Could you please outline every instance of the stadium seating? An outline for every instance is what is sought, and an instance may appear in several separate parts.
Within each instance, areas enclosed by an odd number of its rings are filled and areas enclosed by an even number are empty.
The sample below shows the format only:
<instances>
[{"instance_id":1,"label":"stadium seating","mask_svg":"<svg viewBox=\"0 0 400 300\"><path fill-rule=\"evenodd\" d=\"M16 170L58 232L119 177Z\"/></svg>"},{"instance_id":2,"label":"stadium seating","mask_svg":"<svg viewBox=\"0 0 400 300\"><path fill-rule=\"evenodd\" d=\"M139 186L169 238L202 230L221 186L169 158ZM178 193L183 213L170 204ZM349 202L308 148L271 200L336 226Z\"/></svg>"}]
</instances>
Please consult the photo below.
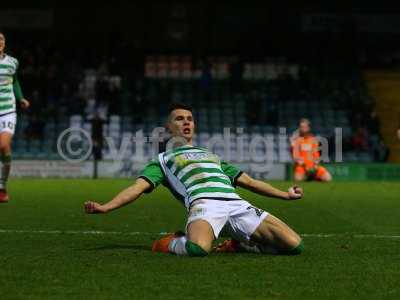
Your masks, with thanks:
<instances>
[{"instance_id":1,"label":"stadium seating","mask_svg":"<svg viewBox=\"0 0 400 300\"><path fill-rule=\"evenodd\" d=\"M335 126L342 128L343 138L345 142L350 140L353 133L349 107L338 102L337 98L344 97L350 93L356 94L365 87L357 75L351 74L349 79L331 75L324 77L310 67L305 75L301 66L278 59L265 59L261 62L245 62L240 82L241 88L237 90L234 82L231 81L230 64L235 61L235 57L209 57L200 65L189 56L168 56L159 55L146 57L144 78L133 84L117 75L109 75L105 77L109 84L117 86L120 90L121 106L110 115L109 111L114 107L113 100L99 105L96 99L96 83L99 78L98 72L92 69L82 70L83 78L79 86L79 92L86 101L86 108L79 114L71 114L47 120L43 139L35 140L25 140L23 131L28 125L28 119L23 114L19 119L14 156L24 158L57 157L56 141L59 134L68 127L82 128L90 133L91 127L90 119L97 111L106 121L103 130L104 135L112 137L119 147L122 137L141 129L147 136L155 126L162 126L167 105L172 102L184 102L194 106L194 115L197 122L197 132L196 143L202 145L210 138L215 137L222 132L223 128L231 128L233 143L232 150L237 151L235 143L235 128L243 128L247 135L258 134L263 136L272 135L277 142L279 135L279 128L285 127L289 135L295 130L299 119L306 117L312 121L313 128L316 133L327 138L333 136ZM372 161L371 151L353 151L350 146L344 157L346 161ZM274 160L290 161L289 148L280 151L275 145L274 150ZM206 83L201 79L205 70L205 63L209 63L211 77ZM336 89L340 89L335 98L323 91ZM302 81L307 77L312 88L304 89ZM255 150L261 157L267 150L259 147ZM110 150L106 148L103 155L106 159L110 157ZM146 149L146 153L150 154L150 149ZM143 101L138 104L136 99ZM346 87L340 90L341 85Z\"/></svg>"}]
</instances>

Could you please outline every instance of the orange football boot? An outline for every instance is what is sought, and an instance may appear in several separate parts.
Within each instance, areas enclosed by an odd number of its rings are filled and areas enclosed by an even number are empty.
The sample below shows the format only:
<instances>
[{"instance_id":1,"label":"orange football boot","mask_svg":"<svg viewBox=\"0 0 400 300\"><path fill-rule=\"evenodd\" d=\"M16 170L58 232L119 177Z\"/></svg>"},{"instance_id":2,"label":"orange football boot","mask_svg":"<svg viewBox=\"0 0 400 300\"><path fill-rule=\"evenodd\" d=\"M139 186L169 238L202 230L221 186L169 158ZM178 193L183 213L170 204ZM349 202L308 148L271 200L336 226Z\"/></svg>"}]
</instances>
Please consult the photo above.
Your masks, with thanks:
<instances>
[{"instance_id":1,"label":"orange football boot","mask_svg":"<svg viewBox=\"0 0 400 300\"><path fill-rule=\"evenodd\" d=\"M152 251L155 252L169 253L169 246L170 242L174 239L182 236L185 235L183 232L180 231L166 235L160 239L154 241L152 247Z\"/></svg>"},{"instance_id":2,"label":"orange football boot","mask_svg":"<svg viewBox=\"0 0 400 300\"><path fill-rule=\"evenodd\" d=\"M0 192L0 203L4 203L9 201L9 196L6 190L5 189L1 189Z\"/></svg>"},{"instance_id":3,"label":"orange football boot","mask_svg":"<svg viewBox=\"0 0 400 300\"><path fill-rule=\"evenodd\" d=\"M220 253L235 253L240 251L240 242L236 240L230 239L228 239L217 245L214 249L215 252Z\"/></svg>"}]
</instances>

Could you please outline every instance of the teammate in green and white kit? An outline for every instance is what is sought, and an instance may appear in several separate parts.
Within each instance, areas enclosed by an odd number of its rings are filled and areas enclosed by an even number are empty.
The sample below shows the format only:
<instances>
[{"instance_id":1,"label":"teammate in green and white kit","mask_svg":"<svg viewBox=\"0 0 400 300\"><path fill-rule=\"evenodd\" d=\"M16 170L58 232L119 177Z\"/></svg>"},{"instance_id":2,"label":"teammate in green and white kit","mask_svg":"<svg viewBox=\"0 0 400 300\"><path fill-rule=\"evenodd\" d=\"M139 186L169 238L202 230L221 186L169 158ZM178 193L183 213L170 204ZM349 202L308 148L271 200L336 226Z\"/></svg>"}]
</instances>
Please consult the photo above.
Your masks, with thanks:
<instances>
[{"instance_id":1,"label":"teammate in green and white kit","mask_svg":"<svg viewBox=\"0 0 400 300\"><path fill-rule=\"evenodd\" d=\"M185 233L170 234L153 243L153 251L174 253L178 255L205 256L212 250L212 243L220 234L222 230L232 238L216 248L219 252L235 252L244 250L258 252L264 252L280 254L298 254L302 252L303 246L301 238L281 220L243 200L234 190L237 185L263 195L288 200L300 199L303 193L301 189L297 187L289 188L288 192L281 191L264 182L252 178L226 162L220 161L219 157L205 149L192 146L192 139L194 131L194 123L191 108L184 105L179 105L171 108L167 126L173 137L179 137L185 141L183 145L158 155L158 159L152 161L148 164L132 186L123 191L108 203L102 205L91 201L85 203L85 212L90 213L106 213L132 202L144 193L150 192L161 183L168 187L177 199L184 204L188 212L188 219Z\"/></svg>"},{"instance_id":2,"label":"teammate in green and white kit","mask_svg":"<svg viewBox=\"0 0 400 300\"><path fill-rule=\"evenodd\" d=\"M12 139L15 129L17 117L16 112L16 101L19 101L22 108L27 109L31 104L23 96L20 85L17 78L18 60L4 53L6 42L4 33L0 31L0 159L1 163L0 174L0 202L7 202L9 199L6 189L6 184L9 176L11 165L11 145Z\"/></svg>"}]
</instances>

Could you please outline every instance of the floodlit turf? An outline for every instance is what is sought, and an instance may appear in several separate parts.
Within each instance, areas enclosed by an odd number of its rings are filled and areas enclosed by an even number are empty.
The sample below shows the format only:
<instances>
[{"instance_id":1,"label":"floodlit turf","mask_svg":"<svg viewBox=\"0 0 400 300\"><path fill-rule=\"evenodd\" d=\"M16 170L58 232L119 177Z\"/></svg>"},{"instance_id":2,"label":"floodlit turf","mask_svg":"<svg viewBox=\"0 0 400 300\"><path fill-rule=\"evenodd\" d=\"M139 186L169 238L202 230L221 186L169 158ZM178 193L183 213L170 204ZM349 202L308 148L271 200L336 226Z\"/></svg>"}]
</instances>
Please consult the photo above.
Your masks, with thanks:
<instances>
[{"instance_id":1,"label":"floodlit turf","mask_svg":"<svg viewBox=\"0 0 400 300\"><path fill-rule=\"evenodd\" d=\"M280 217L298 232L305 234L305 254L294 257L247 254L227 255L213 254L205 258L184 258L171 255L153 254L150 250L152 240L159 237L159 233L184 228L185 210L165 189L160 188L129 206L107 215L83 215L83 201L89 199L104 201L131 183L126 180L14 180L10 182L11 202L0 206L0 299L112 299L330 299L400 299L400 183L337 183L329 184L307 183L303 185L307 196L296 203L263 198L247 192L240 193L252 203ZM288 183L273 183L282 188L287 187ZM100 231L109 233L95 234L86 231Z\"/></svg>"}]
</instances>

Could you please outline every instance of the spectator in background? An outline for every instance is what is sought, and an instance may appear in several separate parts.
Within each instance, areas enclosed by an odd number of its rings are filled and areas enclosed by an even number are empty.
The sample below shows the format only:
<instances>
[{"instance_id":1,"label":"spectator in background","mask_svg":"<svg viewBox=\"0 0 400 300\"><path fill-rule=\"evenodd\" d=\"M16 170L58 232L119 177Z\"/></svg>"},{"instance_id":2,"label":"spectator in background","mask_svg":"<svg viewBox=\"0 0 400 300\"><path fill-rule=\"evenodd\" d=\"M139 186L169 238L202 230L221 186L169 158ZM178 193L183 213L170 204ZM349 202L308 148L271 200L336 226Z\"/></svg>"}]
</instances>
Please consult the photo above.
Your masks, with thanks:
<instances>
[{"instance_id":1,"label":"spectator in background","mask_svg":"<svg viewBox=\"0 0 400 300\"><path fill-rule=\"evenodd\" d=\"M94 159L97 160L102 160L102 151L104 144L103 128L105 121L101 118L100 114L96 112L94 116L91 120L92 130L93 153Z\"/></svg>"},{"instance_id":2,"label":"spectator in background","mask_svg":"<svg viewBox=\"0 0 400 300\"><path fill-rule=\"evenodd\" d=\"M119 114L121 111L121 92L120 88L116 82L114 81L109 83L109 100L111 105L109 105L109 113L112 114Z\"/></svg>"},{"instance_id":3,"label":"spectator in background","mask_svg":"<svg viewBox=\"0 0 400 300\"><path fill-rule=\"evenodd\" d=\"M368 149L368 137L367 130L363 127L358 127L353 136L351 141L353 149L357 151L367 151Z\"/></svg>"},{"instance_id":4,"label":"spectator in background","mask_svg":"<svg viewBox=\"0 0 400 300\"><path fill-rule=\"evenodd\" d=\"M230 70L230 78L231 90L238 93L242 92L242 80L244 68L243 66L243 62L237 57L235 57L229 66Z\"/></svg>"},{"instance_id":5,"label":"spectator in background","mask_svg":"<svg viewBox=\"0 0 400 300\"><path fill-rule=\"evenodd\" d=\"M95 89L96 101L97 106L99 106L104 107L102 106L108 107L110 95L110 91L109 82L105 76L100 76L96 81Z\"/></svg>"},{"instance_id":6,"label":"spectator in background","mask_svg":"<svg viewBox=\"0 0 400 300\"><path fill-rule=\"evenodd\" d=\"M296 85L296 81L294 79L288 71L285 72L279 75L278 77L275 81L275 85L276 83L278 87L279 85L279 97L281 101L287 101L295 98L296 94L296 92L298 89Z\"/></svg>"},{"instance_id":7,"label":"spectator in background","mask_svg":"<svg viewBox=\"0 0 400 300\"><path fill-rule=\"evenodd\" d=\"M132 105L130 108L131 115L133 116L135 122L139 122L137 123L143 122L143 116L145 116L146 115L148 106L145 100L145 97L144 82L140 79L136 81L132 90L132 95L133 101L131 101Z\"/></svg>"},{"instance_id":8,"label":"spectator in background","mask_svg":"<svg viewBox=\"0 0 400 300\"><path fill-rule=\"evenodd\" d=\"M103 126L105 122L100 116L99 113L96 112L94 116L91 120L92 128L92 140L93 148L92 150L94 162L94 167L93 178L97 178L98 176L98 161L102 160L103 156L102 157L102 152L104 145Z\"/></svg>"},{"instance_id":9,"label":"spectator in background","mask_svg":"<svg viewBox=\"0 0 400 300\"><path fill-rule=\"evenodd\" d=\"M161 81L160 83L159 96L158 103L156 104L161 104L161 103L169 105L170 101L171 103L171 99L172 91L171 86L168 82L164 81Z\"/></svg>"},{"instance_id":10,"label":"spectator in background","mask_svg":"<svg viewBox=\"0 0 400 300\"><path fill-rule=\"evenodd\" d=\"M29 120L29 122L26 128L25 129L25 135L28 140L42 140L44 136L44 132L45 122L41 119L39 118L37 114L33 114Z\"/></svg>"},{"instance_id":11,"label":"spectator in background","mask_svg":"<svg viewBox=\"0 0 400 300\"><path fill-rule=\"evenodd\" d=\"M212 88L212 79L213 81L212 74L212 64L205 60L201 64L201 72L200 83L200 87L204 94L204 99L208 101L211 100Z\"/></svg>"},{"instance_id":12,"label":"spectator in background","mask_svg":"<svg viewBox=\"0 0 400 300\"><path fill-rule=\"evenodd\" d=\"M100 71L98 71L98 74L104 74L102 75L98 75L95 86L95 98L88 101L88 111L94 111L100 114L100 115L104 120L108 116L108 112L110 107L112 94L110 87L110 83L109 79L105 74L106 71L100 67Z\"/></svg>"},{"instance_id":13,"label":"spectator in background","mask_svg":"<svg viewBox=\"0 0 400 300\"><path fill-rule=\"evenodd\" d=\"M73 93L70 99L70 104L67 106L71 114L81 114L85 109L86 102L84 97L77 92L76 92L74 93Z\"/></svg>"},{"instance_id":14,"label":"spectator in background","mask_svg":"<svg viewBox=\"0 0 400 300\"><path fill-rule=\"evenodd\" d=\"M253 90L248 99L246 103L246 112L247 120L250 125L260 125L262 122L262 100L260 95L257 91Z\"/></svg>"},{"instance_id":15,"label":"spectator in background","mask_svg":"<svg viewBox=\"0 0 400 300\"><path fill-rule=\"evenodd\" d=\"M372 110L367 121L368 130L370 134L374 134L378 135L380 132L380 121L376 111L374 110Z\"/></svg>"},{"instance_id":16,"label":"spectator in background","mask_svg":"<svg viewBox=\"0 0 400 300\"><path fill-rule=\"evenodd\" d=\"M278 102L277 97L272 94L265 94L264 97L263 102L266 109L266 114L265 119L266 124L270 125L271 126L277 126L278 124L278 115L279 117L278 110Z\"/></svg>"},{"instance_id":17,"label":"spectator in background","mask_svg":"<svg viewBox=\"0 0 400 300\"><path fill-rule=\"evenodd\" d=\"M365 120L361 112L353 110L352 111L350 117L351 123L351 127L356 131L365 124L364 121Z\"/></svg>"},{"instance_id":18,"label":"spectator in background","mask_svg":"<svg viewBox=\"0 0 400 300\"><path fill-rule=\"evenodd\" d=\"M41 108L43 105L42 101L41 103L42 97L42 95L41 95L39 90L38 89L34 89L31 93L31 99L33 103L37 104L37 105L31 108L31 113L34 114L38 114L39 112L43 113L43 107L41 110Z\"/></svg>"},{"instance_id":19,"label":"spectator in background","mask_svg":"<svg viewBox=\"0 0 400 300\"><path fill-rule=\"evenodd\" d=\"M387 162L390 152L389 148L387 147L383 141L384 140L380 140L379 143L373 152L374 156L374 160L378 162Z\"/></svg>"}]
</instances>

